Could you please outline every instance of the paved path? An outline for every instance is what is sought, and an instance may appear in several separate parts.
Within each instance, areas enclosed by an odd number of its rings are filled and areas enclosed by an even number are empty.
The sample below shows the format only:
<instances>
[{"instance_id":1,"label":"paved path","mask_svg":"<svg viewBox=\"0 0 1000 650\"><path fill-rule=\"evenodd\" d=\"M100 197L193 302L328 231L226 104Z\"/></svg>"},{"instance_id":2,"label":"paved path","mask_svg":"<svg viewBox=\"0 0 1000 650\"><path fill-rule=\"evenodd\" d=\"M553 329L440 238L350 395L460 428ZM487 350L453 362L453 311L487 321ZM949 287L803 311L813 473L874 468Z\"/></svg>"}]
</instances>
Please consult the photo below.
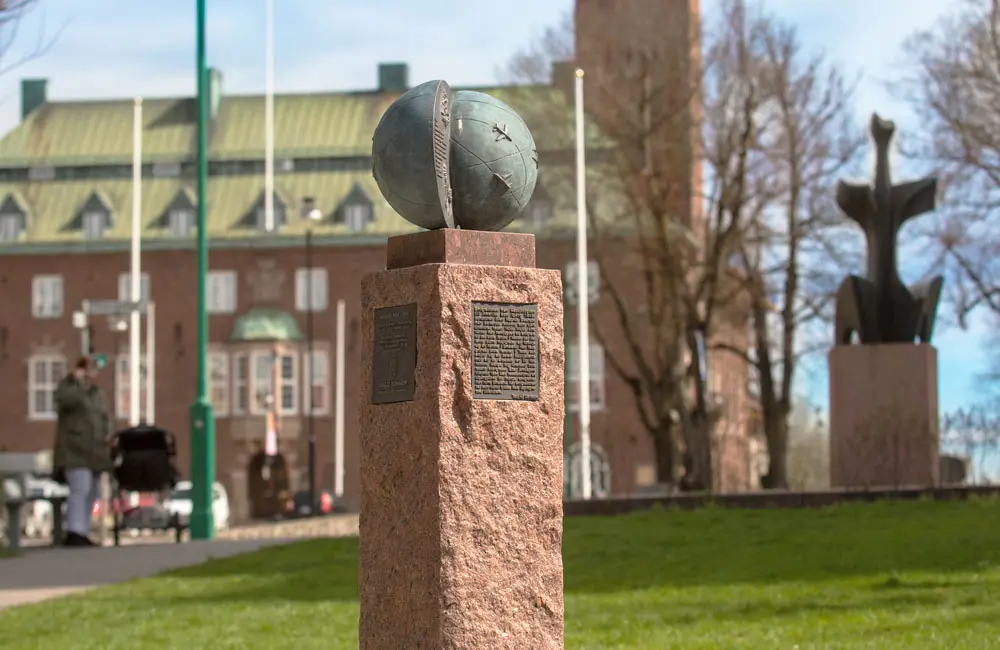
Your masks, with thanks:
<instances>
[{"instance_id":1,"label":"paved path","mask_svg":"<svg viewBox=\"0 0 1000 650\"><path fill-rule=\"evenodd\" d=\"M182 543L139 544L114 548L47 548L25 549L19 557L0 559L0 609L41 601L105 585L154 575L172 569L199 564L211 559L231 556L254 551L267 546L287 543L294 540L275 538L263 539L197 541Z\"/></svg>"}]
</instances>

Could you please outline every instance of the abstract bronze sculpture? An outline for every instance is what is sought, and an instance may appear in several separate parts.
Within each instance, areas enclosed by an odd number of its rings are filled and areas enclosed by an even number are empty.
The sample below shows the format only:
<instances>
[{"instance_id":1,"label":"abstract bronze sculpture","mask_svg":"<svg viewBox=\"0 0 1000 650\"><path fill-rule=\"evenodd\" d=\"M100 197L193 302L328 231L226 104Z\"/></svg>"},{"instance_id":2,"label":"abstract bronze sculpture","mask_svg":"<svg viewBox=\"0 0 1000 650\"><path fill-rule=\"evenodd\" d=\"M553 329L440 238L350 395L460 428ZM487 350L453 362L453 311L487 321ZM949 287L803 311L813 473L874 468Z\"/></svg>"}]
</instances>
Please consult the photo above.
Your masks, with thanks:
<instances>
[{"instance_id":1,"label":"abstract bronze sculpture","mask_svg":"<svg viewBox=\"0 0 1000 650\"><path fill-rule=\"evenodd\" d=\"M489 231L501 231L520 214L530 199L536 185L538 159L535 143L525 123L509 106L491 96L475 91L454 91L443 81L430 81L415 87L400 96L383 115L373 135L373 175L384 197L397 213L413 224L426 229L455 228Z\"/></svg>"},{"instance_id":2,"label":"abstract bronze sculpture","mask_svg":"<svg viewBox=\"0 0 1000 650\"><path fill-rule=\"evenodd\" d=\"M872 186L839 182L836 191L836 200L842 211L861 226L866 236L867 250L867 268L865 277L850 275L841 284L836 297L835 312L835 345L850 344L855 333L860 344L930 342L943 280L940 276L908 288L901 281L897 265L897 237L899 229L908 219L936 209L937 178L929 178L893 185L889 167L889 147L895 131L894 123L873 114L870 124L870 132L876 148L875 175Z\"/></svg>"}]
</instances>

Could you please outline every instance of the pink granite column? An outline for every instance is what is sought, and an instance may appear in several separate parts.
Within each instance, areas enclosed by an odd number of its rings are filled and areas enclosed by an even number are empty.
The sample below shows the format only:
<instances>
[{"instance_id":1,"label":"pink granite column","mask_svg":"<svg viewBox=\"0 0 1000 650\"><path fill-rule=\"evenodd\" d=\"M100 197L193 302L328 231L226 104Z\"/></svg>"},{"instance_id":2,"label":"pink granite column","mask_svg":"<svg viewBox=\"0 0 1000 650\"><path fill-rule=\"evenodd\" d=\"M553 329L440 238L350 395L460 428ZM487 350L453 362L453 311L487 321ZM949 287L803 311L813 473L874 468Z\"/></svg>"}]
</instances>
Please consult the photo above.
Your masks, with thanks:
<instances>
[{"instance_id":1,"label":"pink granite column","mask_svg":"<svg viewBox=\"0 0 1000 650\"><path fill-rule=\"evenodd\" d=\"M939 431L937 357L935 348L926 344L836 345L829 354L830 386L830 478L832 487L871 488L936 486L939 480Z\"/></svg>"},{"instance_id":2,"label":"pink granite column","mask_svg":"<svg viewBox=\"0 0 1000 650\"><path fill-rule=\"evenodd\" d=\"M561 283L559 271L535 269L534 237L530 235L456 230L437 230L389 239L387 269L365 277L362 287L363 360L361 370L360 649L367 650L506 648L545 650L563 648L562 508L563 351Z\"/></svg>"}]
</instances>

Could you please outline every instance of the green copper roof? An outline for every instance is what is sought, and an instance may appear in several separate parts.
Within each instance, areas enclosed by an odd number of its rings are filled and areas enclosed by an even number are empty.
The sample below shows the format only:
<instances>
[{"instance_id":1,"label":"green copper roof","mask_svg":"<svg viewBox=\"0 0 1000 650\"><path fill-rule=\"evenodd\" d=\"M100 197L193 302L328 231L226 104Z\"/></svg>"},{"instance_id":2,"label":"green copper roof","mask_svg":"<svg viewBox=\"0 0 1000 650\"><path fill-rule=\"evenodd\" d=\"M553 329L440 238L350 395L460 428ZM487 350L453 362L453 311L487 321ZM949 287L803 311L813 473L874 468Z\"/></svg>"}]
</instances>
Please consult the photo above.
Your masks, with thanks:
<instances>
[{"instance_id":1,"label":"green copper roof","mask_svg":"<svg viewBox=\"0 0 1000 650\"><path fill-rule=\"evenodd\" d=\"M250 310L237 319L230 338L230 342L271 341L300 341L303 337L294 316L281 309L257 307Z\"/></svg>"},{"instance_id":2,"label":"green copper roof","mask_svg":"<svg viewBox=\"0 0 1000 650\"><path fill-rule=\"evenodd\" d=\"M130 163L132 155L133 100L114 100L50 102L43 104L0 140L0 166L47 164ZM280 95L274 97L274 136L276 157L313 155L368 156L371 149L371 138L380 117L398 95L374 92L346 92ZM195 153L195 100L190 98L158 98L143 100L143 162L193 160ZM264 147L265 105L263 96L223 96L210 134L209 155L211 160L262 158ZM562 149L573 146L573 114L562 93L547 85L480 89L512 105L528 122L540 150ZM539 125L537 106L559 117Z\"/></svg>"},{"instance_id":3,"label":"green copper roof","mask_svg":"<svg viewBox=\"0 0 1000 650\"><path fill-rule=\"evenodd\" d=\"M39 246L57 249L104 248L126 245L131 230L132 184L128 167L132 154L132 100L49 102L32 111L24 121L0 140L0 205L17 205L25 214L25 229L18 242L0 243L0 254ZM318 239L343 238L347 243L414 231L413 227L395 213L382 198L370 172L371 137L381 115L397 95L374 92L280 95L275 98L276 173L274 179L277 200L286 206L286 221L278 233L283 237L302 236L310 227ZM519 219L510 228L544 235L573 229L575 222L572 109L561 92L547 85L481 89L511 104L529 123L540 152L539 195L551 198L553 213L542 227ZM269 236L246 224L261 198L265 179L260 170L211 174L207 189L207 230L212 243L266 240ZM189 164L195 159L194 100L187 98L145 100L143 104L143 163L178 162ZM215 165L227 160L262 160L264 141L264 99L260 96L223 96L210 135L210 159ZM142 237L152 245L184 246L186 242L169 231L168 208L195 200L194 178L189 174L168 176L144 171L141 209ZM110 226L99 240L84 241L79 227L81 211L97 196L110 210ZM362 196L370 200L374 217L363 230L353 231L332 218L347 198ZM68 171L53 180L26 180L24 175L3 174L3 169L54 166ZM118 172L79 178L69 167L94 168L103 165L120 165ZM301 218L306 196L325 217L315 224ZM294 171L283 171L280 162L286 158L301 160L324 158L323 167L296 163ZM604 146L592 128L587 145Z\"/></svg>"}]
</instances>

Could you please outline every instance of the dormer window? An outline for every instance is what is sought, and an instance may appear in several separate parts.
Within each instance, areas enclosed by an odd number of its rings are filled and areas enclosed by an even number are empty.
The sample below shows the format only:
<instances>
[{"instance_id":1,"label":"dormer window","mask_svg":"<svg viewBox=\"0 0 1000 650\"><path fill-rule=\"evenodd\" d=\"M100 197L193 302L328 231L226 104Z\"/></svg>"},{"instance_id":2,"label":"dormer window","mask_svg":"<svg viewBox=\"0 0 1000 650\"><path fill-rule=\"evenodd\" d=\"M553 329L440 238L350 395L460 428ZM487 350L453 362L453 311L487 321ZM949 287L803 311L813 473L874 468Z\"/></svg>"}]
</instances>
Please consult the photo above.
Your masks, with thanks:
<instances>
[{"instance_id":1,"label":"dormer window","mask_svg":"<svg viewBox=\"0 0 1000 650\"><path fill-rule=\"evenodd\" d=\"M102 238L106 230L112 226L112 212L109 203L100 191L93 193L82 206L74 219L67 225L66 230L79 232L85 240L94 240Z\"/></svg>"},{"instance_id":2,"label":"dormer window","mask_svg":"<svg viewBox=\"0 0 1000 650\"><path fill-rule=\"evenodd\" d=\"M107 225L106 222L107 218L105 213L96 211L90 211L82 214L81 229L84 239L91 240L100 239L103 235Z\"/></svg>"},{"instance_id":3,"label":"dormer window","mask_svg":"<svg viewBox=\"0 0 1000 650\"><path fill-rule=\"evenodd\" d=\"M172 237L185 238L192 236L197 231L196 210L195 201L189 190L185 188L179 191L154 223L154 227L167 230Z\"/></svg>"},{"instance_id":4,"label":"dormer window","mask_svg":"<svg viewBox=\"0 0 1000 650\"><path fill-rule=\"evenodd\" d=\"M27 218L25 209L15 194L9 194L0 204L0 242L4 243L17 241L25 230L26 226Z\"/></svg>"},{"instance_id":5,"label":"dormer window","mask_svg":"<svg viewBox=\"0 0 1000 650\"><path fill-rule=\"evenodd\" d=\"M276 200L273 205L273 226L270 232L277 232L285 222L284 211L284 207ZM262 232L268 232L266 208L262 206L257 209L256 215L257 217L257 228Z\"/></svg>"},{"instance_id":6,"label":"dormer window","mask_svg":"<svg viewBox=\"0 0 1000 650\"><path fill-rule=\"evenodd\" d=\"M534 200L530 202L525 211L525 219L531 226L544 226L552 216L553 212L553 208L552 203L548 200Z\"/></svg>"},{"instance_id":7,"label":"dormer window","mask_svg":"<svg viewBox=\"0 0 1000 650\"><path fill-rule=\"evenodd\" d=\"M374 219L374 207L367 195L359 185L355 184L335 212L333 220L337 223L344 223L352 232L363 232Z\"/></svg>"},{"instance_id":8,"label":"dormer window","mask_svg":"<svg viewBox=\"0 0 1000 650\"><path fill-rule=\"evenodd\" d=\"M254 229L261 233L269 233L267 219L264 192L261 192L257 199L244 214L236 225L237 228ZM287 203L275 192L273 199L273 225L269 232L276 233L286 222Z\"/></svg>"},{"instance_id":9,"label":"dormer window","mask_svg":"<svg viewBox=\"0 0 1000 650\"><path fill-rule=\"evenodd\" d=\"M174 209L168 212L169 227L171 235L177 237L190 237L195 231L195 215L193 210L187 209Z\"/></svg>"},{"instance_id":10,"label":"dormer window","mask_svg":"<svg viewBox=\"0 0 1000 650\"><path fill-rule=\"evenodd\" d=\"M356 204L344 206L344 220L350 230L355 231L363 231L366 227L373 219L373 213L371 205Z\"/></svg>"},{"instance_id":11,"label":"dormer window","mask_svg":"<svg viewBox=\"0 0 1000 650\"><path fill-rule=\"evenodd\" d=\"M19 214L0 214L0 242L13 242L18 240L23 230L23 217Z\"/></svg>"},{"instance_id":12,"label":"dormer window","mask_svg":"<svg viewBox=\"0 0 1000 650\"><path fill-rule=\"evenodd\" d=\"M551 218L554 212L554 204L549 193L539 181L531 198L523 213L522 217L526 225L530 227L542 227L546 225Z\"/></svg>"}]
</instances>

